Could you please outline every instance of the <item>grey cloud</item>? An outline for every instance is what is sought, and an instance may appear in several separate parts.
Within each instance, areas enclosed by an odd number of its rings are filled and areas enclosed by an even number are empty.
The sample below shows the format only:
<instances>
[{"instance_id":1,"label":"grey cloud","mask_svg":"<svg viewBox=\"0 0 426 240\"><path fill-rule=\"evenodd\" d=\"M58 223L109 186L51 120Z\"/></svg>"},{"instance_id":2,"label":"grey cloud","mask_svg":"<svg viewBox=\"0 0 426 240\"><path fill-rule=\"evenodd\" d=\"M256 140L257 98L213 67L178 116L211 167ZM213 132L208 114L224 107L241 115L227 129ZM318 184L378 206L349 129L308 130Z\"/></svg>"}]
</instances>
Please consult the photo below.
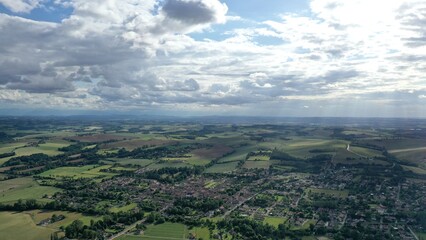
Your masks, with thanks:
<instances>
[{"instance_id":1,"label":"grey cloud","mask_svg":"<svg viewBox=\"0 0 426 240\"><path fill-rule=\"evenodd\" d=\"M72 91L76 88L69 82L58 77L54 78L35 77L30 79L28 78L24 78L17 82L10 83L6 85L7 88L12 89L18 89L23 90L30 93L44 93L63 92Z\"/></svg>"},{"instance_id":2,"label":"grey cloud","mask_svg":"<svg viewBox=\"0 0 426 240\"><path fill-rule=\"evenodd\" d=\"M170 89L170 90L183 91L196 91L200 89L198 82L193 79L188 79L182 82L177 82L173 83L171 88Z\"/></svg>"},{"instance_id":3,"label":"grey cloud","mask_svg":"<svg viewBox=\"0 0 426 240\"><path fill-rule=\"evenodd\" d=\"M220 92L225 93L229 91L230 90L230 86L229 85L219 84L212 84L209 88L209 92L217 93Z\"/></svg>"},{"instance_id":4,"label":"grey cloud","mask_svg":"<svg viewBox=\"0 0 426 240\"><path fill-rule=\"evenodd\" d=\"M212 8L211 4L208 5L205 3L209 1L197 0L168 0L162 9L166 15L166 17L189 24L193 25L210 23L219 21L218 14L220 14L216 8Z\"/></svg>"}]
</instances>

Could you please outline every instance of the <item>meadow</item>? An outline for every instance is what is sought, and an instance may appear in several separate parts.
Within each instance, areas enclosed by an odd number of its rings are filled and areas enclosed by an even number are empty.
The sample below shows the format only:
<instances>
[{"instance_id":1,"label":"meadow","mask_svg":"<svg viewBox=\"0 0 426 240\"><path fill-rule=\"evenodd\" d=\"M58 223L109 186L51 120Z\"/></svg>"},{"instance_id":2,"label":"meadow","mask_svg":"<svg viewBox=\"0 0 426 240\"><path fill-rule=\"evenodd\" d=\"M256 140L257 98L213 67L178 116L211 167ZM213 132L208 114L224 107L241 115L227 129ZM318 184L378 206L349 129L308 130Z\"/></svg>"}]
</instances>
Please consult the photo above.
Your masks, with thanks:
<instances>
[{"instance_id":1,"label":"meadow","mask_svg":"<svg viewBox=\"0 0 426 240\"><path fill-rule=\"evenodd\" d=\"M111 177L117 174L114 173L102 172L99 170L106 169L107 169L111 167L111 165L95 166L97 165L85 165L87 166L75 167L62 167L46 171L38 175L42 177L61 178L101 178Z\"/></svg>"},{"instance_id":2,"label":"meadow","mask_svg":"<svg viewBox=\"0 0 426 240\"><path fill-rule=\"evenodd\" d=\"M45 227L41 227L36 225L33 221L30 215L24 213L10 212L0 212L0 239L3 240L21 239L24 240L35 240L50 239L51 234L52 234L58 230Z\"/></svg>"},{"instance_id":3,"label":"meadow","mask_svg":"<svg viewBox=\"0 0 426 240\"><path fill-rule=\"evenodd\" d=\"M45 198L44 196L51 196L55 193L62 190L57 188L48 186L41 186L35 181L30 177L26 178L17 178L9 180L2 181L0 185L0 203L10 203L18 201L20 199L24 200L29 199L35 199L39 201L44 202L50 201L49 198Z\"/></svg>"}]
</instances>

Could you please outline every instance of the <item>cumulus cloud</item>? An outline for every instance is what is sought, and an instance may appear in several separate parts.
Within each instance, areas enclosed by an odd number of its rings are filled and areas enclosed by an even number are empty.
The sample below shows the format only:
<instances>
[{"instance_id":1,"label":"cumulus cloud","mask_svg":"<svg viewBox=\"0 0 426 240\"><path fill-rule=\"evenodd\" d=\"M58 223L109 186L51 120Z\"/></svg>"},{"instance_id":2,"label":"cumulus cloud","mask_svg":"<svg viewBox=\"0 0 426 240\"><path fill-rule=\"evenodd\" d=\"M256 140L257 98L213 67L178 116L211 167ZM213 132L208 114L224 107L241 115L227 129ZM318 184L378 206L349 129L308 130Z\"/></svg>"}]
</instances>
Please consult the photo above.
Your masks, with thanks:
<instances>
[{"instance_id":1,"label":"cumulus cloud","mask_svg":"<svg viewBox=\"0 0 426 240\"><path fill-rule=\"evenodd\" d=\"M243 20L237 16L228 16L228 6L218 0L90 0L56 1L72 9L72 14L58 23L41 22L0 13L0 32L4 33L0 39L0 102L61 106L116 109L146 107L169 109L178 107L193 110L222 108L257 113L256 109L273 114L297 114L309 107L309 111L319 111L319 106L328 106L343 114L348 104L368 105L371 113L376 113L375 109L391 112L396 105L405 106L409 101L420 104L425 95L426 49L425 3L421 0L391 0L386 2L365 0L350 1L342 0L310 0L310 14L283 13L280 18L257 22L253 20ZM28 12L42 5L44 1L18 0L14 1L0 0L3 5L15 12ZM225 24L226 32L216 32L215 24ZM265 43L264 38L273 39L274 44ZM327 114L334 112L324 107L321 111ZM228 25L230 20L238 22L238 28L234 28L235 22ZM192 33L202 34L203 38L194 37ZM395 103L398 97L406 100Z\"/></svg>"}]
</instances>

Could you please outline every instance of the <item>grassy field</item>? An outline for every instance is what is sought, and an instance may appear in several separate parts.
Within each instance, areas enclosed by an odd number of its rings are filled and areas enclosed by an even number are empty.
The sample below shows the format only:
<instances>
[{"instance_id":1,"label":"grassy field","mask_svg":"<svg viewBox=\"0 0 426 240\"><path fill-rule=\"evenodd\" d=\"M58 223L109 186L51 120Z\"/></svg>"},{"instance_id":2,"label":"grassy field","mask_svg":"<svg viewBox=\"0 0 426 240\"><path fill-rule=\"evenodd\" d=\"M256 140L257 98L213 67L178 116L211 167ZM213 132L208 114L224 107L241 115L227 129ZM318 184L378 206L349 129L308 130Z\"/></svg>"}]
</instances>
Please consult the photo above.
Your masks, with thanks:
<instances>
[{"instance_id":1,"label":"grassy field","mask_svg":"<svg viewBox=\"0 0 426 240\"><path fill-rule=\"evenodd\" d=\"M250 146L246 146L235 149L235 152L229 155L222 158L217 162L221 163L232 162L243 160L247 158L246 157L249 152L257 150L257 146L253 145L248 145Z\"/></svg>"},{"instance_id":2,"label":"grassy field","mask_svg":"<svg viewBox=\"0 0 426 240\"><path fill-rule=\"evenodd\" d=\"M415 232L417 233L415 233L419 239L420 240L426 240L426 233Z\"/></svg>"},{"instance_id":3,"label":"grassy field","mask_svg":"<svg viewBox=\"0 0 426 240\"><path fill-rule=\"evenodd\" d=\"M302 226L293 226L289 229L294 230L300 230L307 229L309 228L311 224L315 225L317 221L315 220L310 220L306 221Z\"/></svg>"},{"instance_id":4,"label":"grassy field","mask_svg":"<svg viewBox=\"0 0 426 240\"><path fill-rule=\"evenodd\" d=\"M108 159L108 160L121 165L136 165L142 167L148 166L149 165L155 162L153 160L143 159L138 159L120 158L110 158L112 159Z\"/></svg>"},{"instance_id":5,"label":"grassy field","mask_svg":"<svg viewBox=\"0 0 426 240\"><path fill-rule=\"evenodd\" d=\"M355 147L351 146L350 149L352 151L357 154L368 157L369 158L377 157L378 156L382 156L382 152L380 151L375 150L367 148L359 147Z\"/></svg>"},{"instance_id":6,"label":"grassy field","mask_svg":"<svg viewBox=\"0 0 426 240\"><path fill-rule=\"evenodd\" d=\"M13 239L26 240L49 240L52 233L56 232L56 230L44 227L40 227L35 224L29 215L24 213L4 212L0 212L0 239L3 240Z\"/></svg>"},{"instance_id":7,"label":"grassy field","mask_svg":"<svg viewBox=\"0 0 426 240\"><path fill-rule=\"evenodd\" d=\"M426 149L424 150L417 150L403 151L391 153L399 159L409 162L417 164L420 167L424 169L426 169Z\"/></svg>"},{"instance_id":8,"label":"grassy field","mask_svg":"<svg viewBox=\"0 0 426 240\"><path fill-rule=\"evenodd\" d=\"M304 191L308 192L317 193L321 194L322 193L326 195L329 195L340 198L347 198L349 194L349 192L345 190L345 191L334 190L330 189L323 189L309 188Z\"/></svg>"},{"instance_id":9,"label":"grassy field","mask_svg":"<svg viewBox=\"0 0 426 240\"><path fill-rule=\"evenodd\" d=\"M286 219L282 217L265 217L264 222L265 224L269 224L275 227L278 227L279 224L284 224L286 221Z\"/></svg>"},{"instance_id":10,"label":"grassy field","mask_svg":"<svg viewBox=\"0 0 426 240\"><path fill-rule=\"evenodd\" d=\"M382 139L378 140L374 140L368 141L366 142L372 144L379 146L384 147L390 152L406 149L419 148L426 147L426 144L424 140L420 139Z\"/></svg>"},{"instance_id":11,"label":"grassy field","mask_svg":"<svg viewBox=\"0 0 426 240\"><path fill-rule=\"evenodd\" d=\"M211 181L206 182L204 186L206 188L213 188L220 184L221 183L213 180L209 180Z\"/></svg>"},{"instance_id":12,"label":"grassy field","mask_svg":"<svg viewBox=\"0 0 426 240\"><path fill-rule=\"evenodd\" d=\"M186 226L182 224L176 223L163 223L165 224L153 225L149 225L147 229L144 233L143 235L138 236L128 235L122 236L117 240L156 240L161 239L170 240L187 239L188 233L189 233Z\"/></svg>"},{"instance_id":13,"label":"grassy field","mask_svg":"<svg viewBox=\"0 0 426 240\"><path fill-rule=\"evenodd\" d=\"M8 203L15 202L20 199L24 200L29 199L35 199L39 201L49 201L49 199L43 198L44 194L50 196L61 190L53 187L45 186L41 186L35 181L31 178L17 178L9 180L2 181L0 185L0 203Z\"/></svg>"},{"instance_id":14,"label":"grassy field","mask_svg":"<svg viewBox=\"0 0 426 240\"><path fill-rule=\"evenodd\" d=\"M124 206L118 207L112 207L110 210L110 211L115 213L122 212L127 212L135 208L136 206L137 208L137 204L136 203L132 203Z\"/></svg>"},{"instance_id":15,"label":"grassy field","mask_svg":"<svg viewBox=\"0 0 426 240\"><path fill-rule=\"evenodd\" d=\"M50 170L47 171L40 174L39 175L39 176L46 177L61 178L65 177L78 178L100 178L111 177L117 174L112 173L100 172L101 169L107 169L111 167L111 165L98 166L92 165L85 165L87 166L75 167L62 167Z\"/></svg>"},{"instance_id":16,"label":"grassy field","mask_svg":"<svg viewBox=\"0 0 426 240\"><path fill-rule=\"evenodd\" d=\"M64 211L49 211L35 210L31 210L33 211L29 211L23 212L30 216L34 223L37 224L41 221L52 217L53 214L60 215L64 215L65 219L62 220L48 225L49 228L58 229L62 226L66 227L74 221L76 220L80 220L86 225L90 225L90 221L93 220L95 221L103 219L101 217L91 216L82 215L81 213L70 212Z\"/></svg>"},{"instance_id":17,"label":"grassy field","mask_svg":"<svg viewBox=\"0 0 426 240\"><path fill-rule=\"evenodd\" d=\"M226 163L222 163L216 164L211 167L206 169L205 172L206 173L224 173L231 172L237 168L238 162L228 162Z\"/></svg>"},{"instance_id":18,"label":"grassy field","mask_svg":"<svg viewBox=\"0 0 426 240\"><path fill-rule=\"evenodd\" d=\"M155 170L167 167L172 167L176 168L183 167L190 167L191 165L187 163L178 161L168 161L170 162L162 163L155 163L148 166L147 165L147 169Z\"/></svg>"},{"instance_id":19,"label":"grassy field","mask_svg":"<svg viewBox=\"0 0 426 240\"><path fill-rule=\"evenodd\" d=\"M341 149L345 149L347 142L340 140L317 139L299 138L294 138L294 139L287 141L280 140L276 140L271 142L263 142L259 144L259 146L271 149L276 148L289 154L295 157L305 159L316 155L319 153L313 153L309 151L316 149L327 149L333 152L335 152Z\"/></svg>"},{"instance_id":20,"label":"grassy field","mask_svg":"<svg viewBox=\"0 0 426 240\"><path fill-rule=\"evenodd\" d=\"M188 231L186 226L182 224L176 223L163 223L165 224L154 225L150 225L147 229L144 234L143 239L156 239L160 238L167 239L186 239L187 234L188 236Z\"/></svg>"},{"instance_id":21,"label":"grassy field","mask_svg":"<svg viewBox=\"0 0 426 240\"><path fill-rule=\"evenodd\" d=\"M185 162L189 164L197 166L201 166L205 165L209 163L213 160L219 158L228 153L232 151L233 149L224 145L223 145L218 144L208 148L204 148L196 149L190 152L187 157L175 158L164 158L161 160L172 161L180 161Z\"/></svg>"},{"instance_id":22,"label":"grassy field","mask_svg":"<svg viewBox=\"0 0 426 240\"><path fill-rule=\"evenodd\" d=\"M147 146L149 147L154 146L159 146L170 145L178 142L176 141L167 140L163 137L164 138L154 139L136 139L132 140L124 141L109 143L102 145L102 148L108 149L113 148L111 149L124 148L130 151L140 147ZM150 137L152 137L151 134Z\"/></svg>"},{"instance_id":23,"label":"grassy field","mask_svg":"<svg viewBox=\"0 0 426 240\"><path fill-rule=\"evenodd\" d=\"M370 160L359 156L346 150L346 148L344 149L340 149L335 155L332 162L336 164L345 164L349 165L358 164L364 164L369 165L373 164L384 165L391 165L391 163L381 160L375 160L377 159Z\"/></svg>"},{"instance_id":24,"label":"grassy field","mask_svg":"<svg viewBox=\"0 0 426 240\"><path fill-rule=\"evenodd\" d=\"M189 229L189 233L193 235L197 239L202 238L204 240L208 240L210 239L210 235L209 230L208 228L197 227L190 230Z\"/></svg>"},{"instance_id":25,"label":"grassy field","mask_svg":"<svg viewBox=\"0 0 426 240\"><path fill-rule=\"evenodd\" d=\"M417 174L426 175L426 170L422 168L415 167L409 166L403 166L404 169L409 171L413 171L412 172Z\"/></svg>"}]
</instances>

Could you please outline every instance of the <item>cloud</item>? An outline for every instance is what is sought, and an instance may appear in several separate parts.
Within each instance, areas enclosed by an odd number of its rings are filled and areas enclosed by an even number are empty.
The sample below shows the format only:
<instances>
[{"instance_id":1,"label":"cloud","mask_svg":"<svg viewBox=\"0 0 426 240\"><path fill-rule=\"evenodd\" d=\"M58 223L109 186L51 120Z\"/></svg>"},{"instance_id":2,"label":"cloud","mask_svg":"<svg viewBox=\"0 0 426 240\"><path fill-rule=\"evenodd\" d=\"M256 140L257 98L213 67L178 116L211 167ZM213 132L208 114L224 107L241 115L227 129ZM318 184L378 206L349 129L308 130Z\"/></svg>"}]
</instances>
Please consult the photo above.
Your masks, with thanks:
<instances>
[{"instance_id":1,"label":"cloud","mask_svg":"<svg viewBox=\"0 0 426 240\"><path fill-rule=\"evenodd\" d=\"M39 6L42 1L43 0L0 0L0 3L13 12L28 13Z\"/></svg>"},{"instance_id":2,"label":"cloud","mask_svg":"<svg viewBox=\"0 0 426 240\"><path fill-rule=\"evenodd\" d=\"M177 21L191 25L203 24L218 23L224 23L226 20L225 16L228 10L226 4L222 4L217 0L168 0L164 6L162 7L162 11L165 13L166 17Z\"/></svg>"},{"instance_id":3,"label":"cloud","mask_svg":"<svg viewBox=\"0 0 426 240\"><path fill-rule=\"evenodd\" d=\"M378 109L392 113L395 107L410 109L410 114L420 108L426 86L424 79L426 71L425 55L425 2L418 0L391 0L385 4L381 1L311 0L309 14L283 13L280 17L261 22L228 15L228 6L217 0L108 0L70 0L61 2L72 9L72 14L58 23L29 20L22 17L0 14L0 32L4 33L0 39L0 103L36 106L80 107L90 109L176 109L189 111L219 111L274 114L306 114L305 106L309 106L309 114L346 114L348 105L366 106L365 114L376 114ZM45 2L23 1L31 6L37 7ZM268 43L273 38L273 44Z\"/></svg>"}]
</instances>

